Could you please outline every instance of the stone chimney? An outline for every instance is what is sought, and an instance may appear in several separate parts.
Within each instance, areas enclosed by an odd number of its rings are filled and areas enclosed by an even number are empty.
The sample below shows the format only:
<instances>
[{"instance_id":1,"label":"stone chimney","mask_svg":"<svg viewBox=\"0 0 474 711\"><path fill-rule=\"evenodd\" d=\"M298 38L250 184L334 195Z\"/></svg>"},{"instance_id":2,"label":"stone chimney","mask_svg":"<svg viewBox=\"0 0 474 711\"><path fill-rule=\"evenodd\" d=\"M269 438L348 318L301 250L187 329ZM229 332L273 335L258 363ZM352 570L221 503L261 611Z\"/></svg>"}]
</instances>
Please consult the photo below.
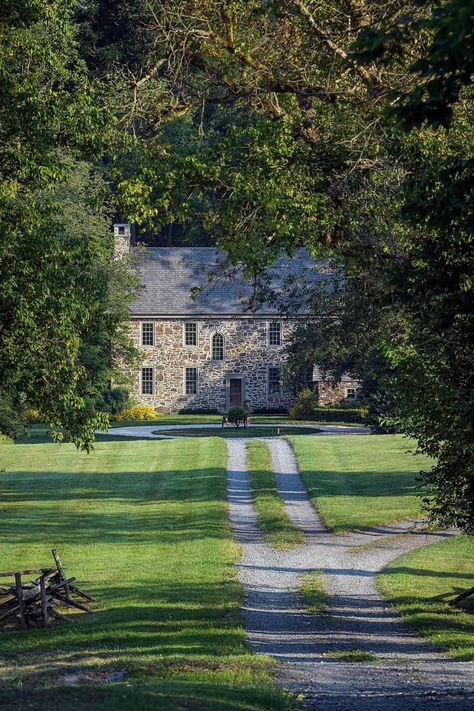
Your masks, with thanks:
<instances>
[{"instance_id":1,"label":"stone chimney","mask_svg":"<svg viewBox=\"0 0 474 711\"><path fill-rule=\"evenodd\" d=\"M117 223L113 225L114 231L114 240L115 244L114 249L115 259L121 259L129 255L131 246L131 225L128 223Z\"/></svg>"}]
</instances>

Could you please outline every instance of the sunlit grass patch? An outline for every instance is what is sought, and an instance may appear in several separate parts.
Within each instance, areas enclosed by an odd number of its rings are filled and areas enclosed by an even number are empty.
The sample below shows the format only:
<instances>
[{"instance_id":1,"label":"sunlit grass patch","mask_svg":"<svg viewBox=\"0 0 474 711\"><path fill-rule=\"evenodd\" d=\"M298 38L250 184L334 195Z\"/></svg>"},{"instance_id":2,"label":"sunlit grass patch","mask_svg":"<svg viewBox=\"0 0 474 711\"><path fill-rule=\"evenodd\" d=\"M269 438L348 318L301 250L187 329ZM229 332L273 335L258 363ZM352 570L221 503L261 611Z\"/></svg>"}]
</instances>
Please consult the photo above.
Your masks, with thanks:
<instances>
[{"instance_id":1,"label":"sunlit grass patch","mask_svg":"<svg viewBox=\"0 0 474 711\"><path fill-rule=\"evenodd\" d=\"M66 706L78 711L138 711L153 708L170 711L180 708L207 709L290 709L292 702L273 682L274 664L266 657L258 658L247 648L241 610L243 591L235 572L240 553L231 533L226 499L227 453L224 441L215 438L165 441L99 442L91 455L77 451L73 445L35 444L1 447L0 498L0 533L1 569L33 568L51 563L51 548L57 548L67 573L76 576L79 586L94 596L96 615L75 615L72 624L55 624L47 629L0 633L1 676L0 707L45 711ZM113 681L115 672L124 673L123 680Z\"/></svg>"},{"instance_id":2,"label":"sunlit grass patch","mask_svg":"<svg viewBox=\"0 0 474 711\"><path fill-rule=\"evenodd\" d=\"M316 614L327 613L329 610L328 605L329 597L325 588L323 574L319 571L311 571L300 576L301 582L299 588L304 600L306 609L310 612Z\"/></svg>"},{"instance_id":3,"label":"sunlit grass patch","mask_svg":"<svg viewBox=\"0 0 474 711\"><path fill-rule=\"evenodd\" d=\"M437 645L450 656L459 660L474 660L474 597L469 598L458 608L449 607L448 602L464 590L474 586L474 538L467 536L456 536L403 555L390 564L377 578L378 588L402 614L410 625Z\"/></svg>"},{"instance_id":4,"label":"sunlit grass patch","mask_svg":"<svg viewBox=\"0 0 474 711\"><path fill-rule=\"evenodd\" d=\"M406 451L409 445L407 440L395 435L359 435L306 438L300 437L289 438L295 450L302 478L313 502L325 524L335 532L340 533L418 516L421 512L420 486L417 477L419 470L430 466L430 462L426 457L414 456Z\"/></svg>"},{"instance_id":5,"label":"sunlit grass patch","mask_svg":"<svg viewBox=\"0 0 474 711\"><path fill-rule=\"evenodd\" d=\"M278 493L275 476L272 469L272 463L269 448L264 442L255 441L247 443L247 462L252 491L254 506L258 516L259 523L268 544L282 550L286 550L304 543L306 539L303 533L291 520L285 508L282 497Z\"/></svg>"},{"instance_id":6,"label":"sunlit grass patch","mask_svg":"<svg viewBox=\"0 0 474 711\"><path fill-rule=\"evenodd\" d=\"M324 656L328 658L337 659L342 661L351 662L376 662L377 658L376 655L370 652L355 648L354 649L335 651L327 652Z\"/></svg>"}]
</instances>

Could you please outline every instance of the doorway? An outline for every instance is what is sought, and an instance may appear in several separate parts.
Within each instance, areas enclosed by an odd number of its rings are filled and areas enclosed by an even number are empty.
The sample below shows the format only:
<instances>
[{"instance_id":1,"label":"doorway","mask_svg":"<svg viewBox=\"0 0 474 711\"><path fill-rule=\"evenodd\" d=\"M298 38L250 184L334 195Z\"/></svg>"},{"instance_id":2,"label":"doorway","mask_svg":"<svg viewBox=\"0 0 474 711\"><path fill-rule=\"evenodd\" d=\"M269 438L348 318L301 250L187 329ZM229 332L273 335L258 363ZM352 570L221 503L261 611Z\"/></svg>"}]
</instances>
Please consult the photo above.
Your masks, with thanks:
<instances>
[{"instance_id":1,"label":"doorway","mask_svg":"<svg viewBox=\"0 0 474 711\"><path fill-rule=\"evenodd\" d=\"M243 401L243 383L242 378L229 378L229 408L234 407L242 407Z\"/></svg>"}]
</instances>

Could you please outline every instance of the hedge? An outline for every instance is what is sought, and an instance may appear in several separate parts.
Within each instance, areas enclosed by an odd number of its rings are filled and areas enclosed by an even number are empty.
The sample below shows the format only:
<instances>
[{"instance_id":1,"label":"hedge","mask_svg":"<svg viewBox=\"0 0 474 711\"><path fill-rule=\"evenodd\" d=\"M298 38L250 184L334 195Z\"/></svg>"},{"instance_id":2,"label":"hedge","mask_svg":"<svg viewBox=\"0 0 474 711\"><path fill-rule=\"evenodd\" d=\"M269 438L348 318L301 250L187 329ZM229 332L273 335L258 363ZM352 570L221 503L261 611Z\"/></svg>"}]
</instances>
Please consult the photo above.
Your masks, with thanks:
<instances>
[{"instance_id":1,"label":"hedge","mask_svg":"<svg viewBox=\"0 0 474 711\"><path fill-rule=\"evenodd\" d=\"M315 407L312 415L303 418L309 420L311 419L332 422L366 423L368 416L368 408L364 407L354 408L335 408Z\"/></svg>"}]
</instances>

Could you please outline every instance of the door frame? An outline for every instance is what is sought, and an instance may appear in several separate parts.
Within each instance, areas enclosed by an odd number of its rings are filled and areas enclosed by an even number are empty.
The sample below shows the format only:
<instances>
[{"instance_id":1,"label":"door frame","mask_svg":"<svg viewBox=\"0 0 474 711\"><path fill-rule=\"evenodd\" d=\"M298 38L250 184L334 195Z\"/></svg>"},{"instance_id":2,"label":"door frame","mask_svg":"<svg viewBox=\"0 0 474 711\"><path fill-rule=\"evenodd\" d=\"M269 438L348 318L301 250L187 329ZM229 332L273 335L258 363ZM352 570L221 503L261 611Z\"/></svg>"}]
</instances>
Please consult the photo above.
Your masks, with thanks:
<instances>
[{"instance_id":1,"label":"door frame","mask_svg":"<svg viewBox=\"0 0 474 711\"><path fill-rule=\"evenodd\" d=\"M226 411L228 411L230 407L230 380L241 380L241 397L242 407L244 407L245 399L245 377L240 374L235 374L231 373L231 374L226 375L225 379L226 401Z\"/></svg>"}]
</instances>

